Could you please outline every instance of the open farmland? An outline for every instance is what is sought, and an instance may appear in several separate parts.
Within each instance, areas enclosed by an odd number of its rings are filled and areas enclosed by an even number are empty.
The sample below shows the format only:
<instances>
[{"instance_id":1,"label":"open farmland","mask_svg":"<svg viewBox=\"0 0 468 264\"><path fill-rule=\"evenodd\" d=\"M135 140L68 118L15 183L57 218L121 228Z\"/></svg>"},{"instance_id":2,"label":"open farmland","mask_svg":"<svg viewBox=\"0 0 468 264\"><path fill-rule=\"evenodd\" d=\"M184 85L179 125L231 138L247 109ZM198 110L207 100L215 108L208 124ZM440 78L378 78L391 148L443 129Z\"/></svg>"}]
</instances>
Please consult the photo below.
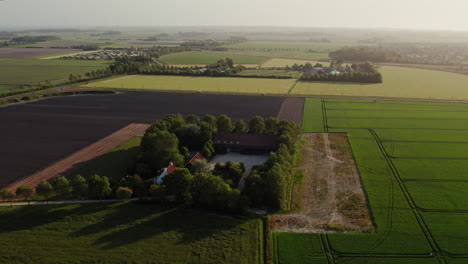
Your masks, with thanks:
<instances>
[{"instance_id":1,"label":"open farmland","mask_svg":"<svg viewBox=\"0 0 468 264\"><path fill-rule=\"evenodd\" d=\"M205 65L214 63L222 59L231 58L235 64L261 64L268 60L268 58L257 57L244 55L238 55L226 54L222 53L208 52L191 51L189 52L183 52L175 53L163 56L159 60L167 64L176 65L185 65L183 64L192 65L197 65L201 64Z\"/></svg>"},{"instance_id":2,"label":"open farmland","mask_svg":"<svg viewBox=\"0 0 468 264\"><path fill-rule=\"evenodd\" d=\"M107 67L109 62L95 61L60 60L25 59L4 59L0 61L0 93L10 91L16 91L22 89L20 85L37 85L38 82L49 81L53 83L64 81L68 81L69 74L79 75L83 75L87 72L100 69Z\"/></svg>"},{"instance_id":3,"label":"open farmland","mask_svg":"<svg viewBox=\"0 0 468 264\"><path fill-rule=\"evenodd\" d=\"M348 42L297 42L289 41L291 42L279 41L254 41L250 42L245 42L237 44L223 46L231 50L248 51L300 51L304 52L310 50L318 52L322 52L327 53L346 46L351 46L356 45L356 43Z\"/></svg>"},{"instance_id":4,"label":"open farmland","mask_svg":"<svg viewBox=\"0 0 468 264\"><path fill-rule=\"evenodd\" d=\"M131 75L118 78L94 82L84 85L84 87L105 88L130 89L140 89L170 91L192 91L215 92L241 93L274 94L287 94L296 81L293 79L276 79L254 78L241 78L219 77L201 77L171 76Z\"/></svg>"},{"instance_id":5,"label":"open farmland","mask_svg":"<svg viewBox=\"0 0 468 264\"><path fill-rule=\"evenodd\" d=\"M342 83L318 82L298 82L291 92L291 94L300 95L320 95L343 96L370 97L414 98L427 99L462 100L468 100L468 91L467 87L468 81L468 76L452 73L421 69L385 66L378 68L383 76L383 84L364 84Z\"/></svg>"},{"instance_id":6,"label":"open farmland","mask_svg":"<svg viewBox=\"0 0 468 264\"><path fill-rule=\"evenodd\" d=\"M237 75L242 76L256 76L267 77L271 76L282 77L299 78L301 74L302 73L298 71L276 70L265 70L261 69L259 70L244 70L238 73Z\"/></svg>"},{"instance_id":7,"label":"open farmland","mask_svg":"<svg viewBox=\"0 0 468 264\"><path fill-rule=\"evenodd\" d=\"M193 114L203 115L208 113L215 115L228 114L233 120L242 119L248 119L255 115L266 117L277 116L284 98L256 96L240 96L189 94L147 93L123 93L112 95L88 95L51 98L19 105L13 105L2 108L0 112L0 121L5 129L0 129L0 137L6 139L0 150L0 186L25 177L43 168L47 167L52 163L67 156L124 127L131 123L152 123L170 113Z\"/></svg>"},{"instance_id":8,"label":"open farmland","mask_svg":"<svg viewBox=\"0 0 468 264\"><path fill-rule=\"evenodd\" d=\"M0 48L0 59L6 58L15 59L20 59L38 57L47 56L62 55L72 53L76 53L80 50L72 49L61 49L39 48Z\"/></svg>"},{"instance_id":9,"label":"open farmland","mask_svg":"<svg viewBox=\"0 0 468 264\"><path fill-rule=\"evenodd\" d=\"M212 263L240 264L249 263L261 263L263 258L262 235L262 222L258 219L235 218L202 213L193 210L173 209L164 209L157 205L126 203L117 203L113 204L93 204L50 206L16 207L4 207L0 209L0 263L7 263L162 263L197 263L201 264Z\"/></svg>"},{"instance_id":10,"label":"open farmland","mask_svg":"<svg viewBox=\"0 0 468 264\"><path fill-rule=\"evenodd\" d=\"M466 223L468 211L465 195L468 187L467 163L468 141L467 129L468 105L462 104L329 99L306 99L303 128L305 132L347 132L368 199L377 231L369 234L323 234L297 235L290 233L280 233L274 236L276 263L310 263L326 259L335 261L326 263L463 263L468 262L468 234L462 223ZM294 243L294 246L280 246L286 243ZM307 241L317 241L313 245Z\"/></svg>"}]
</instances>

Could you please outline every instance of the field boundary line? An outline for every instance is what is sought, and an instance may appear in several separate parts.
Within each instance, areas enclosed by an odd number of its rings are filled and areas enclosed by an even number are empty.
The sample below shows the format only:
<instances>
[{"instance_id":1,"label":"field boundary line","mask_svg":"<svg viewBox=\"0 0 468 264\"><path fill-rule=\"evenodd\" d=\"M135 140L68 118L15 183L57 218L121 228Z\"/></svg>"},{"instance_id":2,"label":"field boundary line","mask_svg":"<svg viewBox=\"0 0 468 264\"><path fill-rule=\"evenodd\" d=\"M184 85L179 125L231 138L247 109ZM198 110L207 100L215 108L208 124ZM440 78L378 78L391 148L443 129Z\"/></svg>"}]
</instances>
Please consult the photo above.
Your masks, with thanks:
<instances>
[{"instance_id":1,"label":"field boundary line","mask_svg":"<svg viewBox=\"0 0 468 264\"><path fill-rule=\"evenodd\" d=\"M400 176L395 165L394 165L390 155L389 156L385 148L377 134L373 129L368 129L371 133L380 149L386 161L389 166L391 171L403 194L421 229L428 243L432 249L436 256L440 256L444 253L438 245L433 235L430 231L419 210L405 185Z\"/></svg>"},{"instance_id":2,"label":"field boundary line","mask_svg":"<svg viewBox=\"0 0 468 264\"><path fill-rule=\"evenodd\" d=\"M27 185L34 188L41 180L48 180L57 177L71 169L76 168L76 164L82 164L99 156L104 154L127 141L133 137L144 132L150 125L148 124L142 124L132 123L93 143L75 152L56 162L51 164L45 168L38 171L29 176L6 186L6 188L13 191L20 186Z\"/></svg>"}]
</instances>

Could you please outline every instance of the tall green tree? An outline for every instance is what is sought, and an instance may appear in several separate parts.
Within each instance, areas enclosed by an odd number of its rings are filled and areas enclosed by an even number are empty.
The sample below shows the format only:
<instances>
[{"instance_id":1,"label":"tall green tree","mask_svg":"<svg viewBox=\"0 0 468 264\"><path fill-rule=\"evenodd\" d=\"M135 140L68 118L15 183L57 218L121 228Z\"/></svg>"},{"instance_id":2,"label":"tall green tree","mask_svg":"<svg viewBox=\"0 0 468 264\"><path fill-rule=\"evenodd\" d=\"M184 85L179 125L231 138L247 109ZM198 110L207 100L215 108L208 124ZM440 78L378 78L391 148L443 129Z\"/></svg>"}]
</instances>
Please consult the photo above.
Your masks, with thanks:
<instances>
[{"instance_id":1,"label":"tall green tree","mask_svg":"<svg viewBox=\"0 0 468 264\"><path fill-rule=\"evenodd\" d=\"M174 132L185 124L185 121L182 115L180 114L170 114L166 116L165 116L163 120L166 124L168 130L172 132Z\"/></svg>"},{"instance_id":2,"label":"tall green tree","mask_svg":"<svg viewBox=\"0 0 468 264\"><path fill-rule=\"evenodd\" d=\"M88 192L88 185L86 179L82 176L78 174L72 177L70 183L72 187L72 196L78 199L83 199L87 196Z\"/></svg>"},{"instance_id":3,"label":"tall green tree","mask_svg":"<svg viewBox=\"0 0 468 264\"><path fill-rule=\"evenodd\" d=\"M116 192L116 197L119 199L128 199L133 195L133 191L130 188L126 187L119 187Z\"/></svg>"},{"instance_id":4,"label":"tall green tree","mask_svg":"<svg viewBox=\"0 0 468 264\"><path fill-rule=\"evenodd\" d=\"M54 186L55 192L59 195L63 195L69 193L72 189L71 185L68 179L63 176L59 176L54 182Z\"/></svg>"},{"instance_id":5,"label":"tall green tree","mask_svg":"<svg viewBox=\"0 0 468 264\"><path fill-rule=\"evenodd\" d=\"M90 177L88 182L90 195L94 198L102 199L106 197L111 194L112 190L110 187L110 183L108 178L104 176L94 175Z\"/></svg>"},{"instance_id":6,"label":"tall green tree","mask_svg":"<svg viewBox=\"0 0 468 264\"><path fill-rule=\"evenodd\" d=\"M254 134L259 134L257 135L263 134L263 133L265 129L265 121L262 117L258 116L254 116L249 122L249 133Z\"/></svg>"},{"instance_id":7,"label":"tall green tree","mask_svg":"<svg viewBox=\"0 0 468 264\"><path fill-rule=\"evenodd\" d=\"M222 114L224 115L220 115L217 120L217 125L218 131L224 133L228 133L232 132L233 128L232 122L230 118L226 115Z\"/></svg>"},{"instance_id":8,"label":"tall green tree","mask_svg":"<svg viewBox=\"0 0 468 264\"><path fill-rule=\"evenodd\" d=\"M32 196L33 192L33 189L29 186L24 185L19 187L18 187L15 192L17 197L19 198L27 201L30 206L30 200L28 199Z\"/></svg>"},{"instance_id":9,"label":"tall green tree","mask_svg":"<svg viewBox=\"0 0 468 264\"><path fill-rule=\"evenodd\" d=\"M0 191L0 199L3 200L9 201L11 206L12 206L12 201L14 197L14 194L8 189L4 189Z\"/></svg>"},{"instance_id":10,"label":"tall green tree","mask_svg":"<svg viewBox=\"0 0 468 264\"><path fill-rule=\"evenodd\" d=\"M39 184L36 187L36 193L41 196L48 201L51 196L52 196L54 192L54 188L53 187L50 183L43 180L41 180Z\"/></svg>"},{"instance_id":11,"label":"tall green tree","mask_svg":"<svg viewBox=\"0 0 468 264\"><path fill-rule=\"evenodd\" d=\"M177 168L172 174L168 175L164 178L164 182L167 191L170 195L174 195L179 202L183 201L186 196L186 193L189 192L193 177L188 169L184 168Z\"/></svg>"},{"instance_id":12,"label":"tall green tree","mask_svg":"<svg viewBox=\"0 0 468 264\"><path fill-rule=\"evenodd\" d=\"M147 164L152 171L159 171L161 168L166 167L172 162L177 166L182 166L184 162L184 158L179 152L179 141L175 134L168 131L160 131L155 133L144 136L141 143L142 152L141 161Z\"/></svg>"},{"instance_id":13,"label":"tall green tree","mask_svg":"<svg viewBox=\"0 0 468 264\"><path fill-rule=\"evenodd\" d=\"M279 123L279 120L276 118L270 117L266 119L265 120L265 134L270 135L275 135L277 131L277 127Z\"/></svg>"},{"instance_id":14,"label":"tall green tree","mask_svg":"<svg viewBox=\"0 0 468 264\"><path fill-rule=\"evenodd\" d=\"M247 123L244 120L240 119L235 124L233 131L233 133L238 133L240 134L247 133L248 129Z\"/></svg>"}]
</instances>

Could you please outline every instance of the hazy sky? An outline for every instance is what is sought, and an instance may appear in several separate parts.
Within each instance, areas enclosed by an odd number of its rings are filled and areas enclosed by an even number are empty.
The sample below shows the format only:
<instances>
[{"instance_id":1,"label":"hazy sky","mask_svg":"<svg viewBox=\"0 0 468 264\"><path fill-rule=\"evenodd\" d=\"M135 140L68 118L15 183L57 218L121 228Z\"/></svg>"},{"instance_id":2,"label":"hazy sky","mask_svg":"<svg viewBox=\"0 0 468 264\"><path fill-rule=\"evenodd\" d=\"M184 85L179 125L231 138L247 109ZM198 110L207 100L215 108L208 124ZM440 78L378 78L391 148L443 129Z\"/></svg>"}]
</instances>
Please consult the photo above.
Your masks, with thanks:
<instances>
[{"instance_id":1,"label":"hazy sky","mask_svg":"<svg viewBox=\"0 0 468 264\"><path fill-rule=\"evenodd\" d=\"M241 26L247 25L268 26L338 27L383 28L407 28L468 30L468 0L314 0L125 0L0 0L0 27L63 26L161 26L169 25L184 26L222 25Z\"/></svg>"}]
</instances>

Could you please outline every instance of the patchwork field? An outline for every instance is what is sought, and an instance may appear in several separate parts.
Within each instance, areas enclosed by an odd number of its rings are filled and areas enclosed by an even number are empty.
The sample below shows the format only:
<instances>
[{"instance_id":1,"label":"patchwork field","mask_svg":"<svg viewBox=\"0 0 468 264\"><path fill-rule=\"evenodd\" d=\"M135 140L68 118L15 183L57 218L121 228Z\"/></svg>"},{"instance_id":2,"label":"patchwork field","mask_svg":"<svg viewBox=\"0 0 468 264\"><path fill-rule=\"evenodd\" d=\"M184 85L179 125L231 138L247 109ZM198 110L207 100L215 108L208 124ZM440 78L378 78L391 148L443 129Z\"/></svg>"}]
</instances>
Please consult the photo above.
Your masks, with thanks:
<instances>
[{"instance_id":1,"label":"patchwork field","mask_svg":"<svg viewBox=\"0 0 468 264\"><path fill-rule=\"evenodd\" d=\"M262 222L258 219L240 219L197 212L193 210L173 209L166 210L157 205L124 203L114 204L94 204L0 208L0 263L7 263L128 263L201 263L230 263L234 264L253 263L261 263L263 256L263 247Z\"/></svg>"},{"instance_id":2,"label":"patchwork field","mask_svg":"<svg viewBox=\"0 0 468 264\"><path fill-rule=\"evenodd\" d=\"M265 96L237 96L194 94L142 93L122 93L111 95L86 95L51 98L19 105L12 105L2 108L0 112L0 122L5 129L0 129L0 137L5 139L0 150L0 155L2 159L0 169L0 188L7 184L27 176L48 166L52 163L63 158L132 123L152 123L170 113L193 114L204 115L208 113L215 115L228 114L233 120L244 119L249 119L256 114L265 117L276 116L285 98Z\"/></svg>"},{"instance_id":3,"label":"patchwork field","mask_svg":"<svg viewBox=\"0 0 468 264\"><path fill-rule=\"evenodd\" d=\"M356 45L356 43L346 42L305 42L265 41L253 41L249 42L245 42L237 44L223 46L232 50L253 51L292 51L301 51L303 52L311 50L317 52L322 52L327 53L333 51L342 47Z\"/></svg>"},{"instance_id":4,"label":"patchwork field","mask_svg":"<svg viewBox=\"0 0 468 264\"><path fill-rule=\"evenodd\" d=\"M242 93L271 94L287 94L296 81L295 79L276 79L254 78L240 78L218 77L219 78L208 77L165 76L132 75L103 81L91 82L83 87L106 88L135 89L164 90L162 91L191 91L214 92Z\"/></svg>"},{"instance_id":5,"label":"patchwork field","mask_svg":"<svg viewBox=\"0 0 468 264\"><path fill-rule=\"evenodd\" d=\"M0 61L0 94L4 92L21 90L22 89L21 85L37 85L38 82L49 81L52 83L67 81L70 74L79 75L83 75L87 72L100 69L107 67L109 62L95 61L60 60L27 59L4 59Z\"/></svg>"},{"instance_id":6,"label":"patchwork field","mask_svg":"<svg viewBox=\"0 0 468 264\"><path fill-rule=\"evenodd\" d=\"M259 70L244 70L237 74L237 75L242 76L259 76L266 77L273 76L282 77L299 78L301 74L301 72L297 71L275 70L265 70L261 69Z\"/></svg>"},{"instance_id":7,"label":"patchwork field","mask_svg":"<svg viewBox=\"0 0 468 264\"><path fill-rule=\"evenodd\" d=\"M383 84L361 84L339 83L313 82L298 82L291 92L291 94L302 95L322 95L343 96L378 97L409 98L432 99L459 100L468 100L468 76L452 73L421 69L386 66L381 66L380 70L383 76Z\"/></svg>"},{"instance_id":8,"label":"patchwork field","mask_svg":"<svg viewBox=\"0 0 468 264\"><path fill-rule=\"evenodd\" d=\"M467 118L468 105L460 104L383 101L361 100L306 99L303 127L305 132L347 132L360 174L369 202L376 229L376 233L366 234L322 234L298 235L287 233L278 233L275 237L275 263L349 263L468 263L468 234L462 223L466 223L468 212L465 196L468 186L467 169L468 137L468 123L463 121ZM280 246L294 242L294 246Z\"/></svg>"},{"instance_id":9,"label":"patchwork field","mask_svg":"<svg viewBox=\"0 0 468 264\"><path fill-rule=\"evenodd\" d=\"M169 64L182 65L186 64L191 65L204 64L202 65L210 64L214 63L221 59L232 58L235 64L261 64L268 60L268 58L257 57L244 55L237 55L209 52L189 51L191 52L185 52L175 53L163 56L160 59L160 61Z\"/></svg>"}]
</instances>

